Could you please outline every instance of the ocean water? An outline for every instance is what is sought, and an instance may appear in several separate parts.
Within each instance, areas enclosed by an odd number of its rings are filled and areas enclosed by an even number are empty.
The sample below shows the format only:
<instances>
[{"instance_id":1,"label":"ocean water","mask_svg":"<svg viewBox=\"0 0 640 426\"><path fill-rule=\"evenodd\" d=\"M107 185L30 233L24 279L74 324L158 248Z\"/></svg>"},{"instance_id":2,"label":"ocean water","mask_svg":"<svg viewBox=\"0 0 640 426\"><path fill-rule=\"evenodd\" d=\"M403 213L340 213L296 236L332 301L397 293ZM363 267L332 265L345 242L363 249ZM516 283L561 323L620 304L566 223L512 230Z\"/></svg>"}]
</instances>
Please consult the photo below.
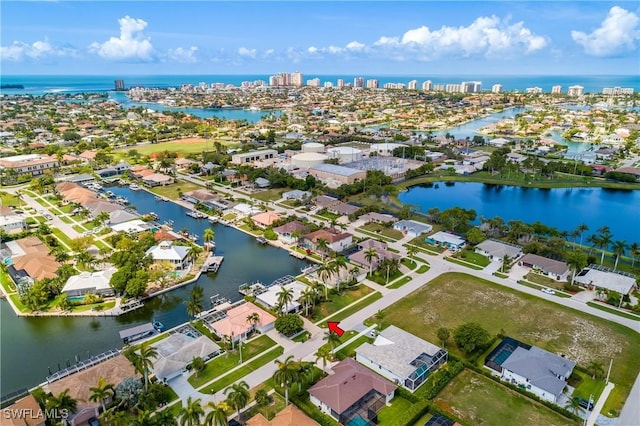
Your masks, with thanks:
<instances>
[{"instance_id":1,"label":"ocean water","mask_svg":"<svg viewBox=\"0 0 640 426\"><path fill-rule=\"evenodd\" d=\"M238 86L244 81L262 80L268 82L269 75L252 74L254 75L94 75L0 75L0 84L21 84L26 88L22 90L2 89L3 94L25 94L40 95L48 93L104 92L114 90L114 80L123 79L126 88L139 86L164 88L169 87L178 87L183 84L197 84L203 82L209 84L219 82ZM483 90L490 90L493 84L503 84L503 91L524 90L528 87L540 87L546 92L550 92L553 85L561 85L565 94L568 87L572 85L580 85L584 87L585 92L600 93L604 87L631 87L640 92L640 78L636 75L541 76L485 75L405 75L387 76L362 74L363 79L378 79L381 86L388 82L397 83L406 83L415 79L420 87L423 81L431 80L433 84L459 83L463 81L481 81ZM322 83L330 80L335 85L338 79L342 79L346 82L353 82L355 75L324 75L304 74L304 80L319 77Z\"/></svg>"}]
</instances>

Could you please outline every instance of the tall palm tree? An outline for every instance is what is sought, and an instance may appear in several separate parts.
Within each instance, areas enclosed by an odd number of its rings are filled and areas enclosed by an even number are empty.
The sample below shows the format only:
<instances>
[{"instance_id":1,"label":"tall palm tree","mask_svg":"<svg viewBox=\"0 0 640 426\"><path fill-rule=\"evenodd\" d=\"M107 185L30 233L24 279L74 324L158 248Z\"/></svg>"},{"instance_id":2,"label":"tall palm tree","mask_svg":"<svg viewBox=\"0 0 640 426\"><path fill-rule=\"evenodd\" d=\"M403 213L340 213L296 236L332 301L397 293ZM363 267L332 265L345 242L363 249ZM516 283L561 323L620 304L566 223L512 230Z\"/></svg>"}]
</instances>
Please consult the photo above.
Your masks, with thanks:
<instances>
[{"instance_id":1,"label":"tall palm tree","mask_svg":"<svg viewBox=\"0 0 640 426\"><path fill-rule=\"evenodd\" d=\"M328 299L327 290L328 286L326 284L333 273L333 266L325 261L323 261L323 263L318 267L317 272L318 278L324 282L325 290L325 299Z\"/></svg>"},{"instance_id":2,"label":"tall palm tree","mask_svg":"<svg viewBox=\"0 0 640 426\"><path fill-rule=\"evenodd\" d=\"M613 252L616 256L614 267L614 272L617 268L620 257L625 255L628 246L625 240L617 240L619 241L614 241L612 244L612 250Z\"/></svg>"},{"instance_id":3,"label":"tall palm tree","mask_svg":"<svg viewBox=\"0 0 640 426\"><path fill-rule=\"evenodd\" d=\"M418 251L417 248L411 245L410 244L407 248L407 255L408 257L412 257L416 255Z\"/></svg>"},{"instance_id":4,"label":"tall palm tree","mask_svg":"<svg viewBox=\"0 0 640 426\"><path fill-rule=\"evenodd\" d=\"M197 315L204 309L203 300L203 290L201 286L197 285L193 287L188 300L183 302L186 307L187 314L194 320Z\"/></svg>"},{"instance_id":5,"label":"tall palm tree","mask_svg":"<svg viewBox=\"0 0 640 426\"><path fill-rule=\"evenodd\" d=\"M375 321L376 319L377 325L379 330L382 330L382 322L385 316L386 315L384 311L380 310L378 310L374 315Z\"/></svg>"},{"instance_id":6,"label":"tall palm tree","mask_svg":"<svg viewBox=\"0 0 640 426\"><path fill-rule=\"evenodd\" d=\"M149 389L148 388L148 373L151 368L153 368L153 360L158 357L158 353L155 347L151 346L147 343L143 343L140 347L139 353L137 359L138 366L134 365L138 370L144 376L145 386L145 390Z\"/></svg>"},{"instance_id":7,"label":"tall palm tree","mask_svg":"<svg viewBox=\"0 0 640 426\"><path fill-rule=\"evenodd\" d=\"M608 247L612 241L612 235L608 226L604 226L598 229L598 246L601 250L601 266L604 261L605 251Z\"/></svg>"},{"instance_id":8,"label":"tall palm tree","mask_svg":"<svg viewBox=\"0 0 640 426\"><path fill-rule=\"evenodd\" d=\"M378 259L379 257L376 251L373 247L369 247L365 252L364 255L365 259L369 264L369 275L373 274L372 273L373 267L373 260L374 258Z\"/></svg>"},{"instance_id":9,"label":"tall palm tree","mask_svg":"<svg viewBox=\"0 0 640 426\"><path fill-rule=\"evenodd\" d=\"M254 313L249 314L246 319L247 322L252 325L252 326L255 330L256 323L257 325L260 321L260 315L256 312L252 312Z\"/></svg>"},{"instance_id":10,"label":"tall palm tree","mask_svg":"<svg viewBox=\"0 0 640 426\"><path fill-rule=\"evenodd\" d=\"M315 301L316 295L313 289L309 288L307 288L300 294L299 303L300 303L304 306L305 312L305 316L309 317L309 308L313 305Z\"/></svg>"},{"instance_id":11,"label":"tall palm tree","mask_svg":"<svg viewBox=\"0 0 640 426\"><path fill-rule=\"evenodd\" d=\"M312 282L312 289L316 295L317 298L321 298L320 297L324 292L325 296L325 301L327 298L327 293L326 295L327 290L327 286L319 282Z\"/></svg>"},{"instance_id":12,"label":"tall palm tree","mask_svg":"<svg viewBox=\"0 0 640 426\"><path fill-rule=\"evenodd\" d=\"M335 350L335 347L341 344L340 336L334 332L332 331L327 331L329 332L325 332L323 339L324 340L331 346L332 350Z\"/></svg>"},{"instance_id":13,"label":"tall palm tree","mask_svg":"<svg viewBox=\"0 0 640 426\"><path fill-rule=\"evenodd\" d=\"M332 360L333 358L333 351L328 347L323 345L317 350L315 354L316 358L316 362L321 361L322 361L323 369L326 373L326 368L327 362Z\"/></svg>"},{"instance_id":14,"label":"tall palm tree","mask_svg":"<svg viewBox=\"0 0 640 426\"><path fill-rule=\"evenodd\" d=\"M636 241L629 246L630 254L630 255L632 259L632 268L634 268L636 257L640 256L640 246Z\"/></svg>"},{"instance_id":15,"label":"tall palm tree","mask_svg":"<svg viewBox=\"0 0 640 426\"><path fill-rule=\"evenodd\" d=\"M177 420L175 416L171 411L167 410L162 410L156 412L151 418L153 426L178 426ZM128 424L122 426L128 426Z\"/></svg>"},{"instance_id":16,"label":"tall palm tree","mask_svg":"<svg viewBox=\"0 0 640 426\"><path fill-rule=\"evenodd\" d=\"M572 269L572 277L571 284L573 287L575 277L579 271L586 266L587 262L587 258L586 254L580 251L575 250L567 253L565 257L566 262L568 266Z\"/></svg>"},{"instance_id":17,"label":"tall palm tree","mask_svg":"<svg viewBox=\"0 0 640 426\"><path fill-rule=\"evenodd\" d=\"M201 403L201 399L192 400L189 396L185 404L187 405L181 407L178 413L180 420L180 426L198 426L200 423L200 418L204 415L204 411Z\"/></svg>"},{"instance_id":18,"label":"tall palm tree","mask_svg":"<svg viewBox=\"0 0 640 426\"><path fill-rule=\"evenodd\" d=\"M276 360L274 362L278 367L277 371L274 373L273 378L276 383L281 386L285 388L285 397L286 405L288 405L288 394L290 385L298 381L299 379L299 375L293 355L289 355L284 361Z\"/></svg>"},{"instance_id":19,"label":"tall palm tree","mask_svg":"<svg viewBox=\"0 0 640 426\"><path fill-rule=\"evenodd\" d=\"M207 414L204 421L204 426L228 426L228 421L226 412L229 406L224 402L217 403L209 402L206 407L212 409Z\"/></svg>"},{"instance_id":20,"label":"tall palm tree","mask_svg":"<svg viewBox=\"0 0 640 426\"><path fill-rule=\"evenodd\" d=\"M568 398L567 402L565 404L565 408L569 411L573 413L575 415L579 415L583 410L579 403L579 400L575 398Z\"/></svg>"},{"instance_id":21,"label":"tall palm tree","mask_svg":"<svg viewBox=\"0 0 640 426\"><path fill-rule=\"evenodd\" d=\"M46 408L49 410L56 410L57 413L62 413L66 411L70 414L76 411L77 406L77 402L74 398L69 395L69 389L66 389L60 393L56 396L51 395L47 398L46 403ZM66 418L62 419L64 425L68 424Z\"/></svg>"},{"instance_id":22,"label":"tall palm tree","mask_svg":"<svg viewBox=\"0 0 640 426\"><path fill-rule=\"evenodd\" d=\"M316 250L320 252L321 254L321 258L324 262L324 258L328 249L329 245L327 240L322 238L319 238L316 242Z\"/></svg>"},{"instance_id":23,"label":"tall palm tree","mask_svg":"<svg viewBox=\"0 0 640 426\"><path fill-rule=\"evenodd\" d=\"M588 231L589 228L587 224L579 224L576 228L575 230L578 234L580 238L580 245L582 246L584 232Z\"/></svg>"},{"instance_id":24,"label":"tall palm tree","mask_svg":"<svg viewBox=\"0 0 640 426\"><path fill-rule=\"evenodd\" d=\"M348 267L346 259L344 256L339 256L335 258L335 259L332 263L333 270L334 270L338 277L337 286L337 290L340 291L340 271L343 269L348 269Z\"/></svg>"},{"instance_id":25,"label":"tall palm tree","mask_svg":"<svg viewBox=\"0 0 640 426\"><path fill-rule=\"evenodd\" d=\"M232 385L226 389L225 389L224 393L237 411L238 419L240 422L240 410L245 407L249 401L250 397L249 386L244 380L240 382Z\"/></svg>"},{"instance_id":26,"label":"tall palm tree","mask_svg":"<svg viewBox=\"0 0 640 426\"><path fill-rule=\"evenodd\" d=\"M211 243L215 237L215 231L212 230L214 229L208 228L204 230L203 235L203 240L205 244L205 246L209 248Z\"/></svg>"},{"instance_id":27,"label":"tall palm tree","mask_svg":"<svg viewBox=\"0 0 640 426\"><path fill-rule=\"evenodd\" d=\"M282 285L280 290L277 294L278 305L280 309L279 310L280 314L285 314L288 312L288 308L289 304L293 301L294 294L292 289L288 289Z\"/></svg>"},{"instance_id":28,"label":"tall palm tree","mask_svg":"<svg viewBox=\"0 0 640 426\"><path fill-rule=\"evenodd\" d=\"M96 386L89 389L91 393L90 396L90 401L96 402L100 402L102 407L102 411L105 412L106 410L105 402L107 398L111 397L112 399L115 395L115 389L113 385L108 383L104 377L100 376Z\"/></svg>"},{"instance_id":29,"label":"tall palm tree","mask_svg":"<svg viewBox=\"0 0 640 426\"><path fill-rule=\"evenodd\" d=\"M135 418L129 419L131 421L127 425L134 426L154 426L158 424L156 419L151 417L151 412L147 410L139 410L137 415Z\"/></svg>"}]
</instances>

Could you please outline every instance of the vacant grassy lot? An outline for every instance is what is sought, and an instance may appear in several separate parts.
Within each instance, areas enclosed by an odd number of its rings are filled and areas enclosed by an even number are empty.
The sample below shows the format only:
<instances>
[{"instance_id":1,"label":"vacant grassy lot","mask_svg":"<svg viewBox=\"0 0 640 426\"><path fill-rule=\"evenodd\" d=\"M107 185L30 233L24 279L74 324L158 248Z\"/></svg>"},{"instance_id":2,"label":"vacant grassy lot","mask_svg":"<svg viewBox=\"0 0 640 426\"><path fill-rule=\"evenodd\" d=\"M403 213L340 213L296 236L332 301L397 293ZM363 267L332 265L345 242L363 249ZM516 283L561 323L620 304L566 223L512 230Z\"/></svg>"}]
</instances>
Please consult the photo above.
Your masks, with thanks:
<instances>
[{"instance_id":1,"label":"vacant grassy lot","mask_svg":"<svg viewBox=\"0 0 640 426\"><path fill-rule=\"evenodd\" d=\"M480 425L571 425L576 424L545 407L530 400L484 377L469 370L465 370L456 377L436 398L435 403L442 409L454 414L467 424Z\"/></svg>"},{"instance_id":2,"label":"vacant grassy lot","mask_svg":"<svg viewBox=\"0 0 640 426\"><path fill-rule=\"evenodd\" d=\"M402 232L389 227L386 227L383 225L375 223L371 223L361 227L361 229L377 234L380 234L391 239L396 240L401 239L403 236Z\"/></svg>"},{"instance_id":3,"label":"vacant grassy lot","mask_svg":"<svg viewBox=\"0 0 640 426\"><path fill-rule=\"evenodd\" d=\"M175 200L180 198L180 194L184 193L199 189L203 189L203 187L190 182L179 181L175 183L170 185L150 188L151 192L158 195Z\"/></svg>"},{"instance_id":4,"label":"vacant grassy lot","mask_svg":"<svg viewBox=\"0 0 640 426\"><path fill-rule=\"evenodd\" d=\"M352 315L358 311L371 304L382 297L383 295L377 292L366 297L349 307L338 313L326 319L326 321L340 321ZM327 326L326 322L320 324L321 327L326 328Z\"/></svg>"},{"instance_id":5,"label":"vacant grassy lot","mask_svg":"<svg viewBox=\"0 0 640 426\"><path fill-rule=\"evenodd\" d=\"M117 154L123 153L124 157L129 150L134 149L142 155L147 155L160 152L178 152L184 154L201 153L204 151L212 151L214 148L214 142L216 141L221 143L224 145L229 143L228 141L198 138L188 138L153 144L148 144L140 146L132 146L124 148L115 152Z\"/></svg>"},{"instance_id":6,"label":"vacant grassy lot","mask_svg":"<svg viewBox=\"0 0 640 426\"><path fill-rule=\"evenodd\" d=\"M312 321L317 321L330 315L347 306L366 295L374 291L371 288L364 285L360 285L354 288L343 291L342 294L329 294L329 300L322 302L313 309Z\"/></svg>"},{"instance_id":7,"label":"vacant grassy lot","mask_svg":"<svg viewBox=\"0 0 640 426\"><path fill-rule=\"evenodd\" d=\"M440 327L446 327L452 330L465 322L476 322L482 325L493 335L503 330L506 335L553 352L563 354L585 367L592 361L599 361L606 365L608 360L613 358L611 381L616 384L603 412L608 413L610 409L620 410L640 369L640 335L628 328L531 296L518 293L466 274L448 273L440 276L423 287L385 310L385 323L394 324L429 341L437 342L436 330ZM460 355L452 342L448 350Z\"/></svg>"},{"instance_id":8,"label":"vacant grassy lot","mask_svg":"<svg viewBox=\"0 0 640 426\"><path fill-rule=\"evenodd\" d=\"M265 202L278 200L282 197L282 193L287 192L290 188L273 188L275 189L270 189L258 192L251 194L251 197Z\"/></svg>"}]
</instances>

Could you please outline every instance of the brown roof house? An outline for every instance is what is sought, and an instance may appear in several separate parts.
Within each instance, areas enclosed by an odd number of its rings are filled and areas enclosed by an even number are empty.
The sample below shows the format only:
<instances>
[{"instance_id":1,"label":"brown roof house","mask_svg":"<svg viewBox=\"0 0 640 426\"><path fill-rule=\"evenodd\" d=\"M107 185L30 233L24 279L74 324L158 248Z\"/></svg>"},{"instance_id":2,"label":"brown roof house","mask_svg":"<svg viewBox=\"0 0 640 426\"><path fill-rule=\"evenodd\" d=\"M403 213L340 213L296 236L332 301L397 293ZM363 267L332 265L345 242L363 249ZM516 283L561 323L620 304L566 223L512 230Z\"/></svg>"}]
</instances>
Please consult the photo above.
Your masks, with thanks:
<instances>
[{"instance_id":1,"label":"brown roof house","mask_svg":"<svg viewBox=\"0 0 640 426\"><path fill-rule=\"evenodd\" d=\"M305 248L317 251L317 242L322 239L328 243L328 248L333 251L340 252L352 245L353 239L353 235L349 233L339 231L333 228L328 229L323 229L304 235L300 241Z\"/></svg>"},{"instance_id":2,"label":"brown roof house","mask_svg":"<svg viewBox=\"0 0 640 426\"><path fill-rule=\"evenodd\" d=\"M267 420L263 415L259 413L247 421L246 425L249 426L318 426L318 423L311 419L302 411L292 404L291 404L278 413L271 421Z\"/></svg>"},{"instance_id":3,"label":"brown roof house","mask_svg":"<svg viewBox=\"0 0 640 426\"><path fill-rule=\"evenodd\" d=\"M10 406L2 410L0 422L3 426L45 426L45 417L44 412L40 407L33 395L29 394L29 395L17 401Z\"/></svg>"},{"instance_id":4,"label":"brown roof house","mask_svg":"<svg viewBox=\"0 0 640 426\"><path fill-rule=\"evenodd\" d=\"M331 416L342 424L349 424L352 420L361 424L368 422L376 422L377 412L393 399L397 386L361 365L351 358L347 358L333 367L334 374L327 377L317 383L309 389L310 401L322 411Z\"/></svg>"}]
</instances>

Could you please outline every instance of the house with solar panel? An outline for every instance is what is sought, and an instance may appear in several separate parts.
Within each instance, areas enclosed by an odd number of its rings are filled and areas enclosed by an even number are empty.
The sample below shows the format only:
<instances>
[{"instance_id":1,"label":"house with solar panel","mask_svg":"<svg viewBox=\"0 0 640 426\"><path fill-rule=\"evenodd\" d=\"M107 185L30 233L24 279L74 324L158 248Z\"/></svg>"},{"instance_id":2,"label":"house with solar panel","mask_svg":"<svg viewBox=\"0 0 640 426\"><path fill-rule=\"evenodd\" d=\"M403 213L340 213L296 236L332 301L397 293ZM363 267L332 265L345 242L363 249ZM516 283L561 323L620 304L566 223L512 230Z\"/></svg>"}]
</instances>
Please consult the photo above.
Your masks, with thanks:
<instances>
[{"instance_id":1,"label":"house with solar panel","mask_svg":"<svg viewBox=\"0 0 640 426\"><path fill-rule=\"evenodd\" d=\"M448 360L448 351L409 333L395 326L390 326L380 332L373 343L365 343L356 349L356 360L367 367L393 382L406 388L412 392L422 385L430 375Z\"/></svg>"}]
</instances>

